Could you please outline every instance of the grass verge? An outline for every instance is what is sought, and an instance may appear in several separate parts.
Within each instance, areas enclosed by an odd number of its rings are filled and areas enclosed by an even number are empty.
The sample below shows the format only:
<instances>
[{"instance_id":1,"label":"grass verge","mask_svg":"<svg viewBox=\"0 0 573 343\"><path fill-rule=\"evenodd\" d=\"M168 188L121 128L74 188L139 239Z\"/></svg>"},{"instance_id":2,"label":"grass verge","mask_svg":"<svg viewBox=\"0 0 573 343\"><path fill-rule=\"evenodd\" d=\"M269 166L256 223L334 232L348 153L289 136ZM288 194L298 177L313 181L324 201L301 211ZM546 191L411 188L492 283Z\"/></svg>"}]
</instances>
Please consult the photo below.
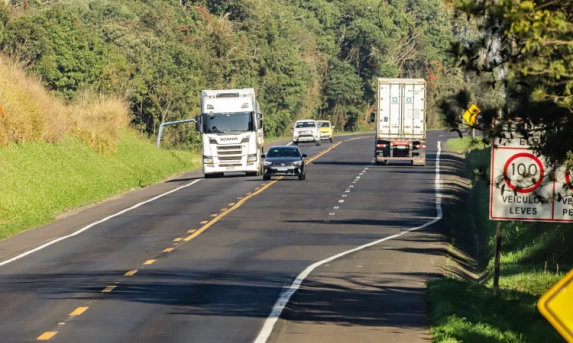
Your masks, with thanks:
<instances>
[{"instance_id":1,"label":"grass verge","mask_svg":"<svg viewBox=\"0 0 573 343\"><path fill-rule=\"evenodd\" d=\"M0 150L0 176L0 188L2 192L0 207L0 240L25 230L49 223L63 212L100 201L133 188L146 186L162 180L171 175L197 168L200 164L199 155L191 152L159 150L152 143L138 137L132 132L126 130L121 135L114 153L100 154L79 138L67 138L57 143L39 142L30 142L19 144L12 144Z\"/></svg>"},{"instance_id":2,"label":"grass verge","mask_svg":"<svg viewBox=\"0 0 573 343\"><path fill-rule=\"evenodd\" d=\"M573 265L573 226L564 224L504 222L503 232L500 287L502 296L493 298L492 283L493 258L495 245L495 222L488 220L489 190L488 181L491 148L465 138L449 140L446 144L448 150L465 152L466 178L470 181L467 194L458 195L463 199L448 211L452 214L448 219L453 250L468 252L470 246L480 247L471 254L476 260L473 264L484 277L475 279L466 276L472 274L453 269L454 262L450 261L446 277L432 281L428 287L428 300L430 307L431 329L434 342L549 342L565 342L561 337L537 311L536 303L540 296L558 281ZM471 245L467 242L471 239L475 240Z\"/></svg>"}]
</instances>

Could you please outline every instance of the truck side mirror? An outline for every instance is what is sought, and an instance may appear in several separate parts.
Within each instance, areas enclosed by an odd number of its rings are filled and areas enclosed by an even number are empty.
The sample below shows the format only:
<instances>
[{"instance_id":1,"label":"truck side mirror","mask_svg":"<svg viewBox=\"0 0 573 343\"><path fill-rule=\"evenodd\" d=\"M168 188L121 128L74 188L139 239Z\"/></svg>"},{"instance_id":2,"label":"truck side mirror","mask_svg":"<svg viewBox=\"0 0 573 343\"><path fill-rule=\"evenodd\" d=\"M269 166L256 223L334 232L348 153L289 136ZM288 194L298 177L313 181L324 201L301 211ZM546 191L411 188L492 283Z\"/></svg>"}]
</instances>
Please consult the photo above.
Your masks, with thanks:
<instances>
[{"instance_id":1,"label":"truck side mirror","mask_svg":"<svg viewBox=\"0 0 573 343\"><path fill-rule=\"evenodd\" d=\"M302 154L302 158L305 159L303 158L307 158L307 154Z\"/></svg>"},{"instance_id":2,"label":"truck side mirror","mask_svg":"<svg viewBox=\"0 0 573 343\"><path fill-rule=\"evenodd\" d=\"M196 122L195 123L195 130L198 132L203 133L202 127L203 128L201 120L201 115L195 117Z\"/></svg>"},{"instance_id":3,"label":"truck side mirror","mask_svg":"<svg viewBox=\"0 0 573 343\"><path fill-rule=\"evenodd\" d=\"M373 111L370 115L370 117L369 122L372 123L375 121L375 114Z\"/></svg>"},{"instance_id":4,"label":"truck side mirror","mask_svg":"<svg viewBox=\"0 0 573 343\"><path fill-rule=\"evenodd\" d=\"M264 159L266 158L266 154L261 154L261 158Z\"/></svg>"},{"instance_id":5,"label":"truck side mirror","mask_svg":"<svg viewBox=\"0 0 573 343\"><path fill-rule=\"evenodd\" d=\"M263 128L263 119L258 119L258 128Z\"/></svg>"}]
</instances>

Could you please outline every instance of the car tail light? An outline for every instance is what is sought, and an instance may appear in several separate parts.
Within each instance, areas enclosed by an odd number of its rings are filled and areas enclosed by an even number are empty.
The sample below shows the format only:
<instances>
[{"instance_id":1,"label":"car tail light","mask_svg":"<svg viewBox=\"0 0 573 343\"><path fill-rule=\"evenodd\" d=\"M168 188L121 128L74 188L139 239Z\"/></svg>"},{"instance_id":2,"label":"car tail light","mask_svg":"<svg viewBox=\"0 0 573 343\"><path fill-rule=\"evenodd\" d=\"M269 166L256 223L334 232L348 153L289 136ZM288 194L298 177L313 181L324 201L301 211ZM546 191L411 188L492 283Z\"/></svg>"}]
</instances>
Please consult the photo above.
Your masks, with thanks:
<instances>
[{"instance_id":1,"label":"car tail light","mask_svg":"<svg viewBox=\"0 0 573 343\"><path fill-rule=\"evenodd\" d=\"M426 147L426 145L422 144L418 144L420 145L415 145L415 148L418 149L422 148L425 149Z\"/></svg>"},{"instance_id":2,"label":"car tail light","mask_svg":"<svg viewBox=\"0 0 573 343\"><path fill-rule=\"evenodd\" d=\"M384 148L387 147L387 144L376 144L376 147L380 148Z\"/></svg>"}]
</instances>

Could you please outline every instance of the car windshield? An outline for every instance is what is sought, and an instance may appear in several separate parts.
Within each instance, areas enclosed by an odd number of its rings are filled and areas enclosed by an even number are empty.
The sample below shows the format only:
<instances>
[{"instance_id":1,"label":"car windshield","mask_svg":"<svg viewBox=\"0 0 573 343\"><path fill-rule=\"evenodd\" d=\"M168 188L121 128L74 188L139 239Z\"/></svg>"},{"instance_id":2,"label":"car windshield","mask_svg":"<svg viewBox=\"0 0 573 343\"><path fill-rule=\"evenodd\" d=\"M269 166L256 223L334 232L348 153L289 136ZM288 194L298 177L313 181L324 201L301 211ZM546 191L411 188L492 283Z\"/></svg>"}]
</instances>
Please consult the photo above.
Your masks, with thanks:
<instances>
[{"instance_id":1,"label":"car windshield","mask_svg":"<svg viewBox=\"0 0 573 343\"><path fill-rule=\"evenodd\" d=\"M282 148L272 148L268 151L267 156L268 158L279 157L290 157L295 158L302 157L298 148L284 147Z\"/></svg>"},{"instance_id":2,"label":"car windshield","mask_svg":"<svg viewBox=\"0 0 573 343\"><path fill-rule=\"evenodd\" d=\"M329 123L327 122L322 122L324 123L319 123L319 127L326 127L326 128L330 127Z\"/></svg>"},{"instance_id":3,"label":"car windshield","mask_svg":"<svg viewBox=\"0 0 573 343\"><path fill-rule=\"evenodd\" d=\"M297 122L296 124L296 128L302 128L311 127L315 127L315 122Z\"/></svg>"},{"instance_id":4,"label":"car windshield","mask_svg":"<svg viewBox=\"0 0 573 343\"><path fill-rule=\"evenodd\" d=\"M254 130L253 117L251 112L240 112L236 113L218 113L204 114L203 118L204 130L205 133L240 133Z\"/></svg>"}]
</instances>

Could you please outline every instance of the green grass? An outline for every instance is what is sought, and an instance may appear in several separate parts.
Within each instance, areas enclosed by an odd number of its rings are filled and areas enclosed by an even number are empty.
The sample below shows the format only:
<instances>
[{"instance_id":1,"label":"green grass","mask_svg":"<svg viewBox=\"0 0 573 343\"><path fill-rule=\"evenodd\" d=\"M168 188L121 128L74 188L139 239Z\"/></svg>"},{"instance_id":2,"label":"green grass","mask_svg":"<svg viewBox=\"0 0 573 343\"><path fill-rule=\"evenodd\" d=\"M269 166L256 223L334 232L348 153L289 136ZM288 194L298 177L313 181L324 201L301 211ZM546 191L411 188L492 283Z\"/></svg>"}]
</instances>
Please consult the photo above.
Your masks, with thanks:
<instances>
[{"instance_id":1,"label":"green grass","mask_svg":"<svg viewBox=\"0 0 573 343\"><path fill-rule=\"evenodd\" d=\"M482 284L450 277L434 280L429 284L428 295L431 311L433 342L565 342L538 312L535 306L538 299L573 267L573 225L563 224L520 222L503 222L503 231L500 287L501 297L493 298L492 277L496 223L488 219L489 199L488 181L491 148L480 144L473 144L470 138L448 140L445 145L451 150L466 152L466 176L470 179L471 189L466 202L453 209L449 220L452 243L457 249L467 250L467 238L474 235L467 231L474 228L483 239L480 255L483 259L477 263L488 276Z\"/></svg>"},{"instance_id":2,"label":"green grass","mask_svg":"<svg viewBox=\"0 0 573 343\"><path fill-rule=\"evenodd\" d=\"M480 149L485 147L481 139L478 138L474 139L467 137L460 138L450 139L446 142L446 146L448 150L458 152L465 152L471 149Z\"/></svg>"},{"instance_id":3,"label":"green grass","mask_svg":"<svg viewBox=\"0 0 573 343\"><path fill-rule=\"evenodd\" d=\"M153 143L139 138L132 132L123 132L115 153L99 154L77 138L69 138L55 144L42 142L36 143L13 144L6 148L0 148L0 188L2 192L0 207L0 239L4 239L19 232L51 222L60 214L66 211L97 202L130 189L149 185L160 181L171 175L196 168L200 162L197 154L189 151L170 151L157 149Z\"/></svg>"},{"instance_id":4,"label":"green grass","mask_svg":"<svg viewBox=\"0 0 573 343\"><path fill-rule=\"evenodd\" d=\"M556 332L537 311L535 305L537 297L526 293L504 289L500 297L494 297L490 288L486 286L451 278L445 278L430 283L428 290L428 298L431 305L432 331L433 341L446 343L461 342L465 343L504 342L559 342L563 341Z\"/></svg>"}]
</instances>

